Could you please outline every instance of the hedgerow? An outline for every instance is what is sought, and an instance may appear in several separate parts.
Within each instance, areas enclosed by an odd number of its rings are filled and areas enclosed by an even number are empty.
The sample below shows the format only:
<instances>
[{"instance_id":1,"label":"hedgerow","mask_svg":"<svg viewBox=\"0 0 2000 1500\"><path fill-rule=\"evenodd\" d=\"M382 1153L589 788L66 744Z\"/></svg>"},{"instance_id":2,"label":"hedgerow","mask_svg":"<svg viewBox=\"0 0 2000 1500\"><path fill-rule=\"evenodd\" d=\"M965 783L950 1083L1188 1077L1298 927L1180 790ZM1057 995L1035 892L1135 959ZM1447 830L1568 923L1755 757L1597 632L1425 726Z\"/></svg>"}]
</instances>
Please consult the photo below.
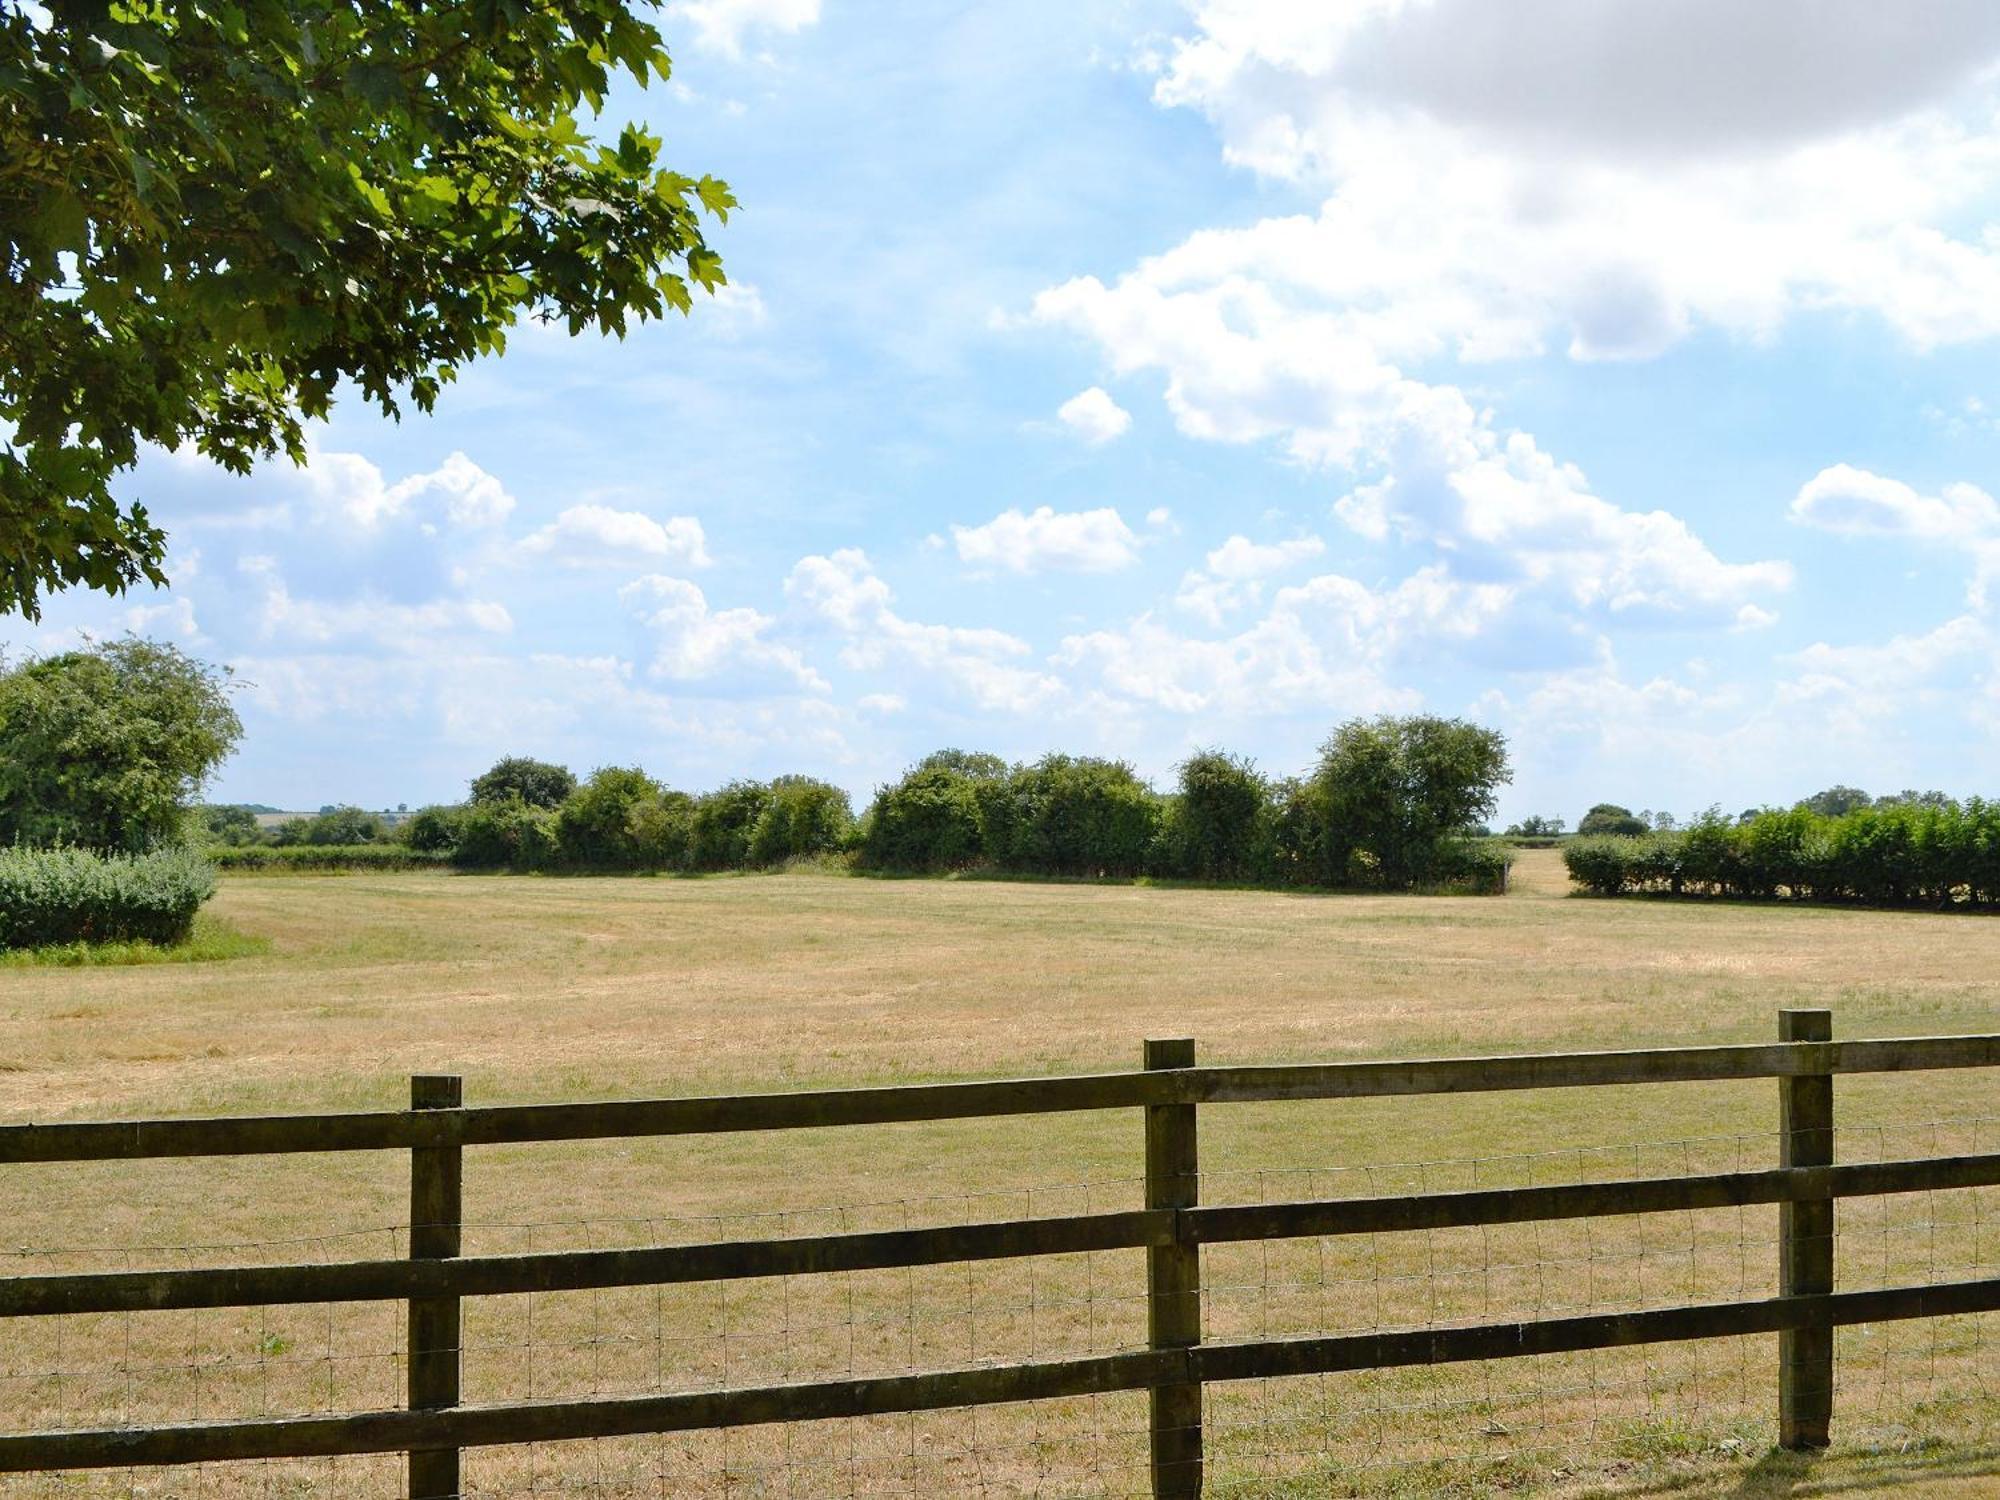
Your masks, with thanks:
<instances>
[{"instance_id":1,"label":"hedgerow","mask_svg":"<svg viewBox=\"0 0 2000 1500\"><path fill-rule=\"evenodd\" d=\"M1912 908L1985 908L2000 905L2000 805L1973 798L1962 804L1899 803L1858 808L1833 817L1803 807L1759 812L1733 824L1712 812L1684 830L1637 837L1601 836L1574 839L1564 847L1565 862L1574 883L1600 895L1655 893L1695 897L1792 900Z\"/></svg>"},{"instance_id":2,"label":"hedgerow","mask_svg":"<svg viewBox=\"0 0 2000 1500\"><path fill-rule=\"evenodd\" d=\"M207 857L217 869L235 872L282 871L336 872L341 871L393 871L442 868L448 864L448 854L393 844L361 844L357 845L309 845L221 847L207 851Z\"/></svg>"},{"instance_id":3,"label":"hedgerow","mask_svg":"<svg viewBox=\"0 0 2000 1500\"><path fill-rule=\"evenodd\" d=\"M22 949L64 944L139 940L167 946L187 939L198 909L215 891L215 870L208 860L183 847L138 854L103 854L71 847L43 848L0 847L0 948Z\"/></svg>"}]
</instances>

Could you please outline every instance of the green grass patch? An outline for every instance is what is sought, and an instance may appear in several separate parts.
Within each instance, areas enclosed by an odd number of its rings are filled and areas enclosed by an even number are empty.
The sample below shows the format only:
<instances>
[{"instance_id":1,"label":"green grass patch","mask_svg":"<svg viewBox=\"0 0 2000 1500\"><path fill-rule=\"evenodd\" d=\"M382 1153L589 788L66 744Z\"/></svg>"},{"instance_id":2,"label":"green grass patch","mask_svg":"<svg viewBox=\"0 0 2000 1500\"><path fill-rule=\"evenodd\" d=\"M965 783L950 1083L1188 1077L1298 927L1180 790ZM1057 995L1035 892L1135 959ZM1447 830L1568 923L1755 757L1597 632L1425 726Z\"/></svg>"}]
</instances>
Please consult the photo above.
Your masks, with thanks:
<instances>
[{"instance_id":1,"label":"green grass patch","mask_svg":"<svg viewBox=\"0 0 2000 1500\"><path fill-rule=\"evenodd\" d=\"M162 945L142 940L117 940L98 943L74 942L0 951L0 968L58 967L63 968L132 966L161 964L213 962L261 955L270 952L270 939L245 932L222 920L205 914L196 916L190 935L180 942Z\"/></svg>"}]
</instances>

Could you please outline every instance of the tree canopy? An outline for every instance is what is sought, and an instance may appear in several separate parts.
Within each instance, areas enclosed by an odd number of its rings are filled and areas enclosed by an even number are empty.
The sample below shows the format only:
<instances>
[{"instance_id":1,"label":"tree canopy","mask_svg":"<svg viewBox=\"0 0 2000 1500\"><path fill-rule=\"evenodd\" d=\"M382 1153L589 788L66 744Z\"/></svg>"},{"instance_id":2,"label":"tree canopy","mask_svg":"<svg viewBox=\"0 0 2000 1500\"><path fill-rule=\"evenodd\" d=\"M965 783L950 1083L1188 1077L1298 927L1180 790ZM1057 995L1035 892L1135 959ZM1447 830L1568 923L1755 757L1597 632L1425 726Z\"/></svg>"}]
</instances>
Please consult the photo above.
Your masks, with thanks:
<instances>
[{"instance_id":1,"label":"tree canopy","mask_svg":"<svg viewBox=\"0 0 2000 1500\"><path fill-rule=\"evenodd\" d=\"M1310 786L1329 831L1324 855L1338 880L1357 852L1376 862L1381 882L1395 888L1431 879L1454 839L1466 836L1494 811L1497 790L1510 776L1505 739L1499 732L1462 720L1427 715L1387 716L1345 722L1326 740Z\"/></svg>"},{"instance_id":2,"label":"tree canopy","mask_svg":"<svg viewBox=\"0 0 2000 1500\"><path fill-rule=\"evenodd\" d=\"M511 756L500 760L470 783L471 800L477 804L518 800L528 805L551 809L560 807L578 787L577 778L567 767L527 757Z\"/></svg>"},{"instance_id":3,"label":"tree canopy","mask_svg":"<svg viewBox=\"0 0 2000 1500\"><path fill-rule=\"evenodd\" d=\"M191 658L171 646L130 637L88 649L39 658L0 674L0 844L73 844L108 850L141 850L179 840L191 799L236 745L242 726L230 702L227 673Z\"/></svg>"},{"instance_id":4,"label":"tree canopy","mask_svg":"<svg viewBox=\"0 0 2000 1500\"><path fill-rule=\"evenodd\" d=\"M1580 835L1591 836L1608 834L1630 836L1643 835L1651 830L1649 822L1622 805L1600 803L1592 806L1579 822L1577 830Z\"/></svg>"},{"instance_id":5,"label":"tree canopy","mask_svg":"<svg viewBox=\"0 0 2000 1500\"><path fill-rule=\"evenodd\" d=\"M304 421L325 416L343 379L386 413L429 409L463 362L498 350L522 313L622 335L630 321L690 309L693 290L722 284L721 259L704 239L705 218L724 219L735 201L724 183L662 167L659 140L632 124L610 135L588 128L616 73L664 79L671 63L647 7L621 0L484 0L437 6L406 0L162 0L140 6L82 0L0 1L0 612L36 617L45 592L78 584L115 593L138 581L164 582L165 537L141 503L115 499L111 485L148 444L196 450L236 473L280 451L305 461Z\"/></svg>"}]
</instances>

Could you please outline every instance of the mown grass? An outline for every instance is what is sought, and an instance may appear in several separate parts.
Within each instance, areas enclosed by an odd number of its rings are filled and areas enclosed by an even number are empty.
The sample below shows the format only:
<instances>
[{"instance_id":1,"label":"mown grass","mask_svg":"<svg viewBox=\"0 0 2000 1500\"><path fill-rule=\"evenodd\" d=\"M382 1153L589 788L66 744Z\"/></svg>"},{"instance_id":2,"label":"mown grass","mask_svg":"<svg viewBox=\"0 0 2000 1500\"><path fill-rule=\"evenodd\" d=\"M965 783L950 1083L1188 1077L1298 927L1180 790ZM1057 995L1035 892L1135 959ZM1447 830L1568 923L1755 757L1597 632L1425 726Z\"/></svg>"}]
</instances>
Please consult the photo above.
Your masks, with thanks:
<instances>
[{"instance_id":1,"label":"mown grass","mask_svg":"<svg viewBox=\"0 0 2000 1500\"><path fill-rule=\"evenodd\" d=\"M1193 1035L1210 1062L1462 1054L1768 1039L1779 1005L1833 1005L1839 1036L1993 1030L2000 994L2000 925L1922 914L1570 900L1555 852L1526 852L1507 898L1371 897L977 881L873 882L804 874L723 880L230 876L213 914L269 946L230 964L0 970L0 1117L14 1120L397 1106L413 1072L461 1071L473 1103L760 1090L1131 1067L1145 1035ZM1770 1456L1770 1340L1234 1388L1214 1393L1211 1488L1219 1496L1995 1494L2000 1327L1964 1320L1845 1334L1835 1453L1812 1461ZM1141 1137L1135 1117L1095 1115L481 1149L467 1161L470 1254L870 1228L1135 1206ZM1141 1257L1121 1254L922 1272L469 1303L467 1399L622 1391L1108 1350L1144 1338ZM1204 1109L1204 1197L1217 1203L1761 1167L1774 1161L1775 1085L1684 1086ZM1772 1212L1730 1212L1208 1252L1210 1336L1251 1338L1765 1293L1775 1272ZM481 1494L1125 1494L1144 1485L1143 1397L905 1420L471 1456ZM19 1271L399 1254L408 1165L392 1156L339 1155L0 1171L0 1213ZM19 1329L0 1366L8 1423L367 1406L398 1401L396 1308L153 1315ZM1843 1208L1843 1285L1995 1273L2000 1204L1991 1193ZM1971 1073L1841 1080L1842 1158L2000 1149L1994 1079ZM199 1490L149 1475L147 1495L394 1494L394 1480L362 1464L205 1475ZM126 1493L112 1478L48 1494Z\"/></svg>"}]
</instances>

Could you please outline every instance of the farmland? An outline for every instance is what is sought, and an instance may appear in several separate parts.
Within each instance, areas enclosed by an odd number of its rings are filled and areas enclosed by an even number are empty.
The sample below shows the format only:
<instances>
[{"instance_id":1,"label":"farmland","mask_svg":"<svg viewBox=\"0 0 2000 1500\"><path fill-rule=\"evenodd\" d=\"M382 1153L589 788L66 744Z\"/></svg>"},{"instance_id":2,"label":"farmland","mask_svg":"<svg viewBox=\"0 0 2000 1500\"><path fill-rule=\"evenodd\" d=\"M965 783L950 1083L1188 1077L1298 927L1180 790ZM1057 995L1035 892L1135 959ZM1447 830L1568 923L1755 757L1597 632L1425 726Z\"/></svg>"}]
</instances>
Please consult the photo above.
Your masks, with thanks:
<instances>
[{"instance_id":1,"label":"farmland","mask_svg":"<svg viewBox=\"0 0 2000 1500\"><path fill-rule=\"evenodd\" d=\"M1780 1005L1831 1005L1840 1036L1991 1030L2000 988L2000 923L1918 914L1568 899L1557 855L1533 851L1506 898L1336 897L1106 885L777 877L577 880L423 875L230 877L210 910L270 948L223 964L0 970L0 1115L9 1120L399 1106L411 1072L462 1072L472 1103L775 1089L1130 1067L1142 1036L1192 1035L1205 1062L1331 1059L1768 1040ZM1856 1384L1834 1454L1817 1464L1768 1458L1767 1343L1559 1362L1484 1377L1477 1402L1400 1382L1251 1392L1218 1401L1217 1494L1321 1494L1331 1478L1367 1493L1483 1492L1497 1483L1558 1493L1807 1494L1892 1485L1899 1496L1990 1493L1995 1329L1856 1330ZM467 1167L469 1252L865 1228L1127 1206L1138 1166L1136 1121L1091 1115L719 1139L491 1149ZM660 1298L498 1299L468 1327L468 1397L693 1381L820 1373L1129 1344L1130 1257L1106 1254L1047 1265L1023 1290L1016 1270L731 1298L669 1308ZM1204 1196L1221 1201L1762 1166L1774 1160L1769 1084L1214 1108L1203 1117ZM1676 1221L1352 1247L1330 1272L1324 1247L1214 1259L1210 1324L1220 1335L1390 1325L1506 1308L1762 1294L1770 1275L1770 1215L1737 1211ZM385 1254L407 1212L402 1162L357 1156L11 1170L0 1192L20 1270L182 1263L124 1247L208 1245L225 1257ZM1001 1493L1125 1493L1133 1409L1109 1398L1043 1414L982 1414L972 1442L945 1415L883 1427L881 1453L826 1432L720 1454L683 1445L483 1458L494 1494L572 1483L588 1494L817 1493L838 1451L837 1493L975 1488ZM224 1415L305 1394L324 1405L394 1400L393 1319L382 1311L175 1315L142 1362L41 1328L9 1350L8 1405L41 1425L129 1409ZM1841 1081L1842 1157L1995 1149L2000 1100L1988 1074ZM1857 1282L1991 1273L2000 1203L1971 1195L1851 1209L1843 1272ZM375 1493L369 1483L302 1464L277 1493ZM50 1384L56 1358L100 1373Z\"/></svg>"}]
</instances>

